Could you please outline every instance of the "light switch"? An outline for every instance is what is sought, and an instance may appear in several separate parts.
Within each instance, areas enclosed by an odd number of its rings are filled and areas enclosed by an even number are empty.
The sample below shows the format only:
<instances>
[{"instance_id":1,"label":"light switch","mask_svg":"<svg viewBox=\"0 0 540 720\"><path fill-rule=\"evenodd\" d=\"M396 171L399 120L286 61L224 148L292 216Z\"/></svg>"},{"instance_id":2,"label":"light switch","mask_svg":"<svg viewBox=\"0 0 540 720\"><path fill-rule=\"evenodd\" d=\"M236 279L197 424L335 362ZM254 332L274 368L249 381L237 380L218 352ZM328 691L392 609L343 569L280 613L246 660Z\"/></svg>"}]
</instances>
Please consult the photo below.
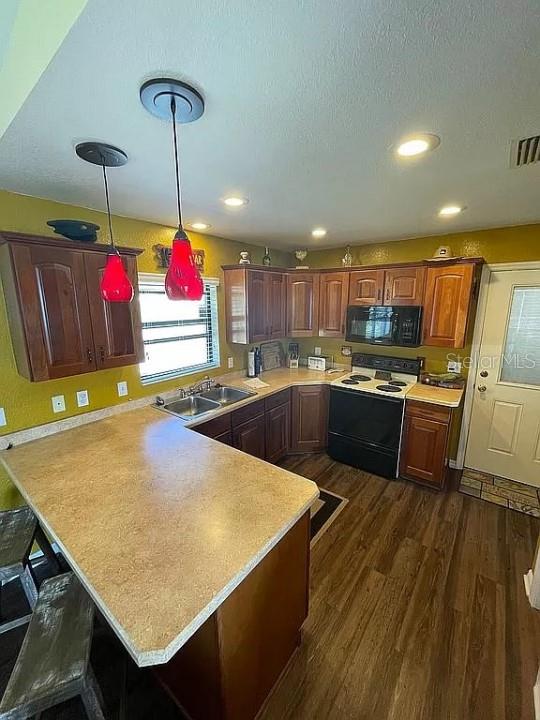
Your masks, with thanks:
<instances>
[{"instance_id":1,"label":"light switch","mask_svg":"<svg viewBox=\"0 0 540 720\"><path fill-rule=\"evenodd\" d=\"M7 421L4 408L2 407L0 407L0 426L5 426L7 425Z\"/></svg>"},{"instance_id":2,"label":"light switch","mask_svg":"<svg viewBox=\"0 0 540 720\"><path fill-rule=\"evenodd\" d=\"M117 383L117 388L118 396L120 397L129 395L128 394L128 386L126 381L122 381Z\"/></svg>"},{"instance_id":3,"label":"light switch","mask_svg":"<svg viewBox=\"0 0 540 720\"><path fill-rule=\"evenodd\" d=\"M316 356L320 356L322 353L321 347L314 347L314 355Z\"/></svg>"},{"instance_id":4,"label":"light switch","mask_svg":"<svg viewBox=\"0 0 540 720\"><path fill-rule=\"evenodd\" d=\"M228 357L228 369L232 369L234 366L234 357Z\"/></svg>"},{"instance_id":5,"label":"light switch","mask_svg":"<svg viewBox=\"0 0 540 720\"><path fill-rule=\"evenodd\" d=\"M447 364L447 368L448 372L461 373L462 363L458 361L448 361Z\"/></svg>"},{"instance_id":6,"label":"light switch","mask_svg":"<svg viewBox=\"0 0 540 720\"><path fill-rule=\"evenodd\" d=\"M78 407L82 407L90 405L89 404L89 398L88 391L86 390L80 390L82 391L78 391L76 395L77 399L77 403Z\"/></svg>"},{"instance_id":7,"label":"light switch","mask_svg":"<svg viewBox=\"0 0 540 720\"><path fill-rule=\"evenodd\" d=\"M64 412L66 409L65 403L65 399L64 395L59 395L51 397L52 408L54 413Z\"/></svg>"}]
</instances>

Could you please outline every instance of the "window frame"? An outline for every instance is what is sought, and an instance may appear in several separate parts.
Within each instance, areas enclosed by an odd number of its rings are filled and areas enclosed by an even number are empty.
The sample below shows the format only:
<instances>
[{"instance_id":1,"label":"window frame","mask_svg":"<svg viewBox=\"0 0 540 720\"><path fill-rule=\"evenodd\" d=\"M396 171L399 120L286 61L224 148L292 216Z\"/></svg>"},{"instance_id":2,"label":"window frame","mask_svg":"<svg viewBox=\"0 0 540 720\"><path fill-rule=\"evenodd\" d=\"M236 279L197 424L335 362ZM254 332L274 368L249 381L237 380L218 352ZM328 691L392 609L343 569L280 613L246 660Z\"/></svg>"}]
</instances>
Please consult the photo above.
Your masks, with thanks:
<instances>
[{"instance_id":1,"label":"window frame","mask_svg":"<svg viewBox=\"0 0 540 720\"><path fill-rule=\"evenodd\" d=\"M219 322L218 288L220 284L219 278L203 277L203 281L206 295L209 288L209 312L212 353L213 357L212 361L182 368L178 368L152 375L143 375L142 366L146 360L138 365L141 385L149 385L198 373L206 370L219 368L221 364L220 359ZM151 284L164 289L165 273L150 273L138 272L139 287ZM141 323L141 333L144 329L144 323ZM142 294L139 294L138 300L140 304Z\"/></svg>"}]
</instances>

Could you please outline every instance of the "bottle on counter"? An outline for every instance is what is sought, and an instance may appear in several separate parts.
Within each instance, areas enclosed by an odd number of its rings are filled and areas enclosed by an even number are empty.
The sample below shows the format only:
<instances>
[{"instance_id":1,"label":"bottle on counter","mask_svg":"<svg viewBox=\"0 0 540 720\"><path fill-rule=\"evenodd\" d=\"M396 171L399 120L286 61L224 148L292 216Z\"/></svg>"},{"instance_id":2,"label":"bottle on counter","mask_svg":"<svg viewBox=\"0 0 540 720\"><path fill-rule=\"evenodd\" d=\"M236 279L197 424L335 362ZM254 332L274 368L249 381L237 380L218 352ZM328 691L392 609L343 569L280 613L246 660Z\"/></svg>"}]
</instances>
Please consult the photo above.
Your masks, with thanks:
<instances>
[{"instance_id":1,"label":"bottle on counter","mask_svg":"<svg viewBox=\"0 0 540 720\"><path fill-rule=\"evenodd\" d=\"M260 348L255 348L254 367L255 365L255 375L258 376L260 375L262 369L261 354Z\"/></svg>"},{"instance_id":2,"label":"bottle on counter","mask_svg":"<svg viewBox=\"0 0 540 720\"><path fill-rule=\"evenodd\" d=\"M269 252L269 248L265 246L265 253L262 259L262 264L265 266L271 266L271 258Z\"/></svg>"},{"instance_id":3,"label":"bottle on counter","mask_svg":"<svg viewBox=\"0 0 540 720\"><path fill-rule=\"evenodd\" d=\"M256 377L255 364L255 349L251 348L248 352L247 371L247 375L250 379Z\"/></svg>"}]
</instances>

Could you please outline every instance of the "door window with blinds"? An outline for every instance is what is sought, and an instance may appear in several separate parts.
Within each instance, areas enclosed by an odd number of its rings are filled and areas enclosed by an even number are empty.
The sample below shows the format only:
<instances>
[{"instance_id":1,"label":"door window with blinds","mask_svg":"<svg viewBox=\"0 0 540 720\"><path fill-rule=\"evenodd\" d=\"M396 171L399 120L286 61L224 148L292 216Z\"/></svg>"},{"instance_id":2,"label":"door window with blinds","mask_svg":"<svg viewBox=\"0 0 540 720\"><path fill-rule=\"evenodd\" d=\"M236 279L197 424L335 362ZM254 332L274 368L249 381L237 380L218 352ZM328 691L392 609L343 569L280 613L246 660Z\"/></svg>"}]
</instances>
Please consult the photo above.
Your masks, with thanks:
<instances>
[{"instance_id":1,"label":"door window with blinds","mask_svg":"<svg viewBox=\"0 0 540 720\"><path fill-rule=\"evenodd\" d=\"M204 293L201 301L172 301L168 299L165 292L163 275L139 274L139 292L145 360L139 367L143 384L152 383L192 373L219 366L219 340L218 331L217 280L206 278L204 282Z\"/></svg>"},{"instance_id":2,"label":"door window with blinds","mask_svg":"<svg viewBox=\"0 0 540 720\"><path fill-rule=\"evenodd\" d=\"M508 321L501 374L500 378L502 382L524 385L540 385L540 286L522 287L517 286L513 290L510 312Z\"/></svg>"}]
</instances>

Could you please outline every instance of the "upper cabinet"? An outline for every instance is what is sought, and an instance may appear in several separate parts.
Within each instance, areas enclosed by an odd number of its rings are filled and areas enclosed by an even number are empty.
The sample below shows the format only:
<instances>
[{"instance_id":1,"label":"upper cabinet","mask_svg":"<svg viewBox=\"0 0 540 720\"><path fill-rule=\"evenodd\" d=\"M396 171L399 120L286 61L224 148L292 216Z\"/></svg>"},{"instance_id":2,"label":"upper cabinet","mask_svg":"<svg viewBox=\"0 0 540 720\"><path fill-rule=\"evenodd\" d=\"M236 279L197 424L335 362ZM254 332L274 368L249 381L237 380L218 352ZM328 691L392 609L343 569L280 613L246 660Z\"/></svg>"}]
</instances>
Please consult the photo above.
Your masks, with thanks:
<instances>
[{"instance_id":1,"label":"upper cabinet","mask_svg":"<svg viewBox=\"0 0 540 720\"><path fill-rule=\"evenodd\" d=\"M319 273L309 273L302 272L287 274L287 335L293 337L309 337L317 335L319 324L319 285L320 277Z\"/></svg>"},{"instance_id":2,"label":"upper cabinet","mask_svg":"<svg viewBox=\"0 0 540 720\"><path fill-rule=\"evenodd\" d=\"M356 305L367 306L376 305L381 305L383 300L384 280L385 272L382 268L350 272L349 305Z\"/></svg>"},{"instance_id":3,"label":"upper cabinet","mask_svg":"<svg viewBox=\"0 0 540 720\"><path fill-rule=\"evenodd\" d=\"M427 268L423 324L423 344L426 345L455 348L462 348L465 344L466 333L476 265L471 263L463 263L454 265L432 265Z\"/></svg>"},{"instance_id":4,"label":"upper cabinet","mask_svg":"<svg viewBox=\"0 0 540 720\"><path fill-rule=\"evenodd\" d=\"M452 263L447 261L395 264L390 266L345 270L290 270L252 266L224 266L227 331L228 342L248 344L283 338L320 337L339 338L345 336L345 324L348 305L423 306L423 334L422 345L463 348L476 271L484 261L480 258L469 258Z\"/></svg>"},{"instance_id":5,"label":"upper cabinet","mask_svg":"<svg viewBox=\"0 0 540 720\"><path fill-rule=\"evenodd\" d=\"M399 305L422 305L424 296L425 267L406 267L404 268L394 268L386 270L384 274L384 299L383 304L392 306Z\"/></svg>"},{"instance_id":6,"label":"upper cabinet","mask_svg":"<svg viewBox=\"0 0 540 720\"><path fill-rule=\"evenodd\" d=\"M250 343L258 343L285 336L286 316L286 279L282 272L272 272L242 267L224 268L225 301L227 334L228 342L245 344Z\"/></svg>"},{"instance_id":7,"label":"upper cabinet","mask_svg":"<svg viewBox=\"0 0 540 720\"><path fill-rule=\"evenodd\" d=\"M132 303L112 305L103 301L98 287L106 256L106 246L84 246L66 241L5 233L0 236L0 253L3 285L14 352L19 373L34 382L80 374L104 368L137 363L144 359L141 328L137 295ZM121 249L122 257L137 294L136 250Z\"/></svg>"},{"instance_id":8,"label":"upper cabinet","mask_svg":"<svg viewBox=\"0 0 540 720\"><path fill-rule=\"evenodd\" d=\"M341 272L321 273L320 278L319 305L319 336L328 337L344 337L345 333L345 326L346 310L348 302L349 290L349 272Z\"/></svg>"}]
</instances>

